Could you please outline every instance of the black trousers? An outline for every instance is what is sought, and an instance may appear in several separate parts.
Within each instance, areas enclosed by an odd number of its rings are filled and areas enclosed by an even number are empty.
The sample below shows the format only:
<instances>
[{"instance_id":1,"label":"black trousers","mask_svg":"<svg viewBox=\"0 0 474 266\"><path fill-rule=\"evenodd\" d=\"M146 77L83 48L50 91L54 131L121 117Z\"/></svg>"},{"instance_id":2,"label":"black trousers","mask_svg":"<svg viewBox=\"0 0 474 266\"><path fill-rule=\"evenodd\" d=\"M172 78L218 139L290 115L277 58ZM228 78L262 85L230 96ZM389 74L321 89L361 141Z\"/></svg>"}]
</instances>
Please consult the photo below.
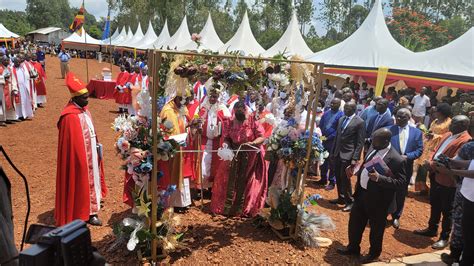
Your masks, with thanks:
<instances>
[{"instance_id":1,"label":"black trousers","mask_svg":"<svg viewBox=\"0 0 474 266\"><path fill-rule=\"evenodd\" d=\"M446 187L438 184L434 178L431 178L430 196L431 212L429 222L429 228L437 231L440 220L442 214L442 230L440 235L440 239L448 240L451 232L452 224L452 219L453 205L456 189L455 187Z\"/></svg>"},{"instance_id":2,"label":"black trousers","mask_svg":"<svg viewBox=\"0 0 474 266\"><path fill-rule=\"evenodd\" d=\"M462 232L464 243L462 258L460 265L474 265L474 228L473 224L474 218L474 202L468 200L464 197L463 206L462 228Z\"/></svg>"},{"instance_id":3,"label":"black trousers","mask_svg":"<svg viewBox=\"0 0 474 266\"><path fill-rule=\"evenodd\" d=\"M370 246L369 254L378 257L382 251L383 237L385 229L387 212L387 208L382 207L375 209L369 209L369 205L373 206L373 202L371 203L366 190L361 189L356 198L350 214L348 230L349 234L349 242L348 249L358 252L360 252L360 245L364 230L368 222L370 225L370 232L369 236Z\"/></svg>"},{"instance_id":4,"label":"black trousers","mask_svg":"<svg viewBox=\"0 0 474 266\"><path fill-rule=\"evenodd\" d=\"M346 175L345 170L351 163L351 161L345 160L343 160L336 156L334 168L335 166L336 181L336 185L338 194L338 198L342 198L345 202L346 204L350 204L353 202L351 180Z\"/></svg>"}]
</instances>

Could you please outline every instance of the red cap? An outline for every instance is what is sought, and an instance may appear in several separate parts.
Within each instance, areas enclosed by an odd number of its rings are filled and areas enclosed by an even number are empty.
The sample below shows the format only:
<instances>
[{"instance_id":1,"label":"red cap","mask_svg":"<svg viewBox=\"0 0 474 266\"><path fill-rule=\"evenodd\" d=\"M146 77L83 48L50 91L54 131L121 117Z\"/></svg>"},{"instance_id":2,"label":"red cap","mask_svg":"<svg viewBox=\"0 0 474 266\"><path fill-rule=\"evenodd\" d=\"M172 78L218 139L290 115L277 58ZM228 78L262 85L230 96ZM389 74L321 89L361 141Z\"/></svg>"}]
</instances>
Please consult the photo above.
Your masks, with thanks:
<instances>
[{"instance_id":1,"label":"red cap","mask_svg":"<svg viewBox=\"0 0 474 266\"><path fill-rule=\"evenodd\" d=\"M66 76L66 84L70 92L72 97L74 97L82 95L86 93L88 93L88 91L86 87L72 72L68 72Z\"/></svg>"}]
</instances>

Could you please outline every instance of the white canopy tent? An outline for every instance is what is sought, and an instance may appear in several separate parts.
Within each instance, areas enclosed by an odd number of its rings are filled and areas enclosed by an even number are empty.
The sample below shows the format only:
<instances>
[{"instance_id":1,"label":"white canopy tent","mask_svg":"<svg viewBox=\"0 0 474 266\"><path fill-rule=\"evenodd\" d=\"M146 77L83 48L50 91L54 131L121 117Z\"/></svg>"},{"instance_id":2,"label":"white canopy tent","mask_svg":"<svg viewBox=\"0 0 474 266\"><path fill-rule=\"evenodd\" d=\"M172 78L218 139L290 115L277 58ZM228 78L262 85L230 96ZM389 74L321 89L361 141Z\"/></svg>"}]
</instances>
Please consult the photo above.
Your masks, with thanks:
<instances>
[{"instance_id":1,"label":"white canopy tent","mask_svg":"<svg viewBox=\"0 0 474 266\"><path fill-rule=\"evenodd\" d=\"M82 34L80 35L76 32L72 34L68 37L62 40L63 45L65 48L74 49L83 49L85 45L86 46L89 46L88 50L98 50L100 45L103 45L102 41L96 39L92 37L86 32L84 28L82 28Z\"/></svg>"},{"instance_id":2,"label":"white canopy tent","mask_svg":"<svg viewBox=\"0 0 474 266\"><path fill-rule=\"evenodd\" d=\"M149 23L147 31L144 36L141 40L135 43L129 45L129 47L140 49L140 47L144 47L149 45L153 43L158 40L158 36L157 38L155 31L154 33L153 27L151 21L149 21Z\"/></svg>"},{"instance_id":3,"label":"white canopy tent","mask_svg":"<svg viewBox=\"0 0 474 266\"><path fill-rule=\"evenodd\" d=\"M15 38L19 38L19 35L16 34L7 29L1 22L0 25L0 38L2 39Z\"/></svg>"},{"instance_id":4,"label":"white canopy tent","mask_svg":"<svg viewBox=\"0 0 474 266\"><path fill-rule=\"evenodd\" d=\"M220 39L214 27L211 17L210 12L207 19L207 20L203 28L199 34L201 37L200 44L199 48L195 41L190 40L186 45L182 47L182 50L196 50L200 51L205 50L210 50L215 52L219 50L224 44Z\"/></svg>"},{"instance_id":5,"label":"white canopy tent","mask_svg":"<svg viewBox=\"0 0 474 266\"><path fill-rule=\"evenodd\" d=\"M124 39L120 42L116 42L118 43L112 45L116 46L123 46L129 43L129 42L133 37L134 35L130 27L131 26L128 26L127 33L127 34Z\"/></svg>"},{"instance_id":6,"label":"white canopy tent","mask_svg":"<svg viewBox=\"0 0 474 266\"><path fill-rule=\"evenodd\" d=\"M139 23L138 23L137 29L135 33L132 38L122 45L120 46L126 47L130 47L135 48L138 44L144 37L144 36L143 32L141 28L141 24Z\"/></svg>"},{"instance_id":7,"label":"white canopy tent","mask_svg":"<svg viewBox=\"0 0 474 266\"><path fill-rule=\"evenodd\" d=\"M286 30L282 36L273 46L263 53L263 56L267 57L271 57L284 52L288 56L298 55L303 57L307 57L313 53L306 43L299 29L296 11L293 11L292 17Z\"/></svg>"},{"instance_id":8,"label":"white canopy tent","mask_svg":"<svg viewBox=\"0 0 474 266\"><path fill-rule=\"evenodd\" d=\"M461 36L447 44L441 47L427 51L416 53L413 62L417 62L417 65L421 64L420 69L413 69L409 63L406 67L408 69L422 71L449 74L450 75L464 76L474 78L474 26Z\"/></svg>"},{"instance_id":9,"label":"white canopy tent","mask_svg":"<svg viewBox=\"0 0 474 266\"><path fill-rule=\"evenodd\" d=\"M186 16L184 16L183 20L180 26L173 36L168 40L169 41L164 42L163 47L166 49L177 50L181 50L182 47L188 43L191 38L188 27L187 20Z\"/></svg>"},{"instance_id":10,"label":"white canopy tent","mask_svg":"<svg viewBox=\"0 0 474 266\"><path fill-rule=\"evenodd\" d=\"M157 38L157 39L150 43L142 43L144 44L138 46L137 49L145 50L148 49L158 49L162 47L164 43L168 41L170 38L170 36L167 24L167 19L161 31L161 32Z\"/></svg>"},{"instance_id":11,"label":"white canopy tent","mask_svg":"<svg viewBox=\"0 0 474 266\"><path fill-rule=\"evenodd\" d=\"M392 68L404 68L408 59L413 58L414 53L400 45L392 36L387 28L380 0L376 0L372 8L367 17L359 28L353 34L343 41L326 49L307 57L308 60L316 62L323 62L327 65L358 67L364 67L377 68L382 66Z\"/></svg>"},{"instance_id":12,"label":"white canopy tent","mask_svg":"<svg viewBox=\"0 0 474 266\"><path fill-rule=\"evenodd\" d=\"M115 46L120 43L124 41L127 37L127 34L126 27L124 26L121 31L119 35L120 36L118 36L114 39L112 39L112 45Z\"/></svg>"},{"instance_id":13,"label":"white canopy tent","mask_svg":"<svg viewBox=\"0 0 474 266\"><path fill-rule=\"evenodd\" d=\"M247 55L252 55L257 56L264 53L265 49L259 44L252 33L250 26L248 16L246 11L241 23L237 31L231 39L219 49L219 53L224 53L227 51L231 52L234 51L243 51Z\"/></svg>"},{"instance_id":14,"label":"white canopy tent","mask_svg":"<svg viewBox=\"0 0 474 266\"><path fill-rule=\"evenodd\" d=\"M120 36L120 33L119 28L116 28L116 29L113 35L108 38L107 38L103 40L102 41L103 45L110 45L110 43L114 41L116 38Z\"/></svg>"}]
</instances>

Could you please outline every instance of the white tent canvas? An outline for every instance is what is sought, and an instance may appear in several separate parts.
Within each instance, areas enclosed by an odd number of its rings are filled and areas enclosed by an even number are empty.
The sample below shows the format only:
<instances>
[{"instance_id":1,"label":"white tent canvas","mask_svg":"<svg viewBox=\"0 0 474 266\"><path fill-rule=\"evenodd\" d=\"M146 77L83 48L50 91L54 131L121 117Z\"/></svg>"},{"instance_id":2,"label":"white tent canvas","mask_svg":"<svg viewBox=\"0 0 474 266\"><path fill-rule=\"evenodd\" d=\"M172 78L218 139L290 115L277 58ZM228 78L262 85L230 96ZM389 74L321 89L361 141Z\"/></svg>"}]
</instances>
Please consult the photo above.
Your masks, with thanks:
<instances>
[{"instance_id":1,"label":"white tent canvas","mask_svg":"<svg viewBox=\"0 0 474 266\"><path fill-rule=\"evenodd\" d=\"M1 22L0 25L0 38L19 38L19 35L16 34L7 29Z\"/></svg>"},{"instance_id":2,"label":"white tent canvas","mask_svg":"<svg viewBox=\"0 0 474 266\"><path fill-rule=\"evenodd\" d=\"M470 77L474 77L474 27L473 27L461 36L447 44L441 47L423 52L416 53L413 62L417 62L416 66L420 64L423 66L418 69L414 69L411 64L407 64L406 68L408 69L422 71Z\"/></svg>"},{"instance_id":3,"label":"white tent canvas","mask_svg":"<svg viewBox=\"0 0 474 266\"><path fill-rule=\"evenodd\" d=\"M127 44L128 44L128 42L132 39L134 35L131 29L130 30L130 26L128 26L127 33L127 34L124 39L120 42L118 42L115 44L112 45L119 46L123 46Z\"/></svg>"},{"instance_id":4,"label":"white tent canvas","mask_svg":"<svg viewBox=\"0 0 474 266\"><path fill-rule=\"evenodd\" d=\"M107 39L102 40L102 43L105 45L110 45L110 43L114 41L116 38L120 36L120 33L119 28L116 28L115 32L114 33L110 38L105 38Z\"/></svg>"},{"instance_id":5,"label":"white tent canvas","mask_svg":"<svg viewBox=\"0 0 474 266\"><path fill-rule=\"evenodd\" d=\"M413 58L414 53L400 45L392 36L387 28L380 0L376 0L372 8L367 17L362 24L353 34L343 41L333 46L309 56L307 59L316 62L322 62L328 65L348 66L357 67L368 67L377 68L382 66L399 69L404 67L407 61ZM418 62L410 62L415 64Z\"/></svg>"},{"instance_id":6,"label":"white tent canvas","mask_svg":"<svg viewBox=\"0 0 474 266\"><path fill-rule=\"evenodd\" d=\"M124 41L127 37L127 32L125 26L124 26L121 31L119 35L120 36L118 36L114 39L112 39L112 45L115 46L120 43Z\"/></svg>"},{"instance_id":7,"label":"white tent canvas","mask_svg":"<svg viewBox=\"0 0 474 266\"><path fill-rule=\"evenodd\" d=\"M149 23L147 31L144 36L141 40L135 43L130 45L130 47L140 49L141 46L147 46L155 42L158 38L156 35L156 34L153 29L153 27L151 21L149 21Z\"/></svg>"},{"instance_id":8,"label":"white tent canvas","mask_svg":"<svg viewBox=\"0 0 474 266\"><path fill-rule=\"evenodd\" d=\"M188 27L187 20L186 16L184 16L183 20L180 26L173 36L167 41L163 44L163 47L168 48L172 50L176 49L180 51L182 47L188 43L191 37Z\"/></svg>"},{"instance_id":9,"label":"white tent canvas","mask_svg":"<svg viewBox=\"0 0 474 266\"><path fill-rule=\"evenodd\" d=\"M167 21L165 21L165 23L161 32L157 39L150 43L145 43L141 45L138 46L137 49L143 49L141 50L150 49L158 49L162 47L164 43L166 43L170 38L169 29L168 31Z\"/></svg>"},{"instance_id":10,"label":"white tent canvas","mask_svg":"<svg viewBox=\"0 0 474 266\"><path fill-rule=\"evenodd\" d=\"M139 23L137 27L137 29L134 35L128 42L123 45L125 47L131 47L133 48L143 39L144 35L141 28L141 24Z\"/></svg>"},{"instance_id":11,"label":"white tent canvas","mask_svg":"<svg viewBox=\"0 0 474 266\"><path fill-rule=\"evenodd\" d=\"M249 22L248 16L246 11L243 17L242 21L237 31L231 39L223 46L219 50L220 53L224 53L227 51L231 52L234 51L243 51L247 55L252 55L256 56L261 54L265 52L265 50L257 41L252 33Z\"/></svg>"},{"instance_id":12,"label":"white tent canvas","mask_svg":"<svg viewBox=\"0 0 474 266\"><path fill-rule=\"evenodd\" d=\"M207 19L207 20L203 28L199 34L201 37L199 49L197 44L194 41L190 40L186 45L182 47L182 50L196 50L200 51L204 50L219 51L217 50L225 44L220 40L214 27L211 17L210 12Z\"/></svg>"},{"instance_id":13,"label":"white tent canvas","mask_svg":"<svg viewBox=\"0 0 474 266\"><path fill-rule=\"evenodd\" d=\"M313 53L306 43L299 29L296 11L293 11L292 17L286 30L282 36L273 46L263 53L263 56L267 57L271 57L284 52L288 56L298 55L304 57L311 55Z\"/></svg>"},{"instance_id":14,"label":"white tent canvas","mask_svg":"<svg viewBox=\"0 0 474 266\"><path fill-rule=\"evenodd\" d=\"M98 40L92 37L86 32L84 28L82 28L82 34L80 35L77 33L76 32L72 34L68 37L64 39L63 38L63 42L68 43L89 44L87 45L102 45L102 41L100 40Z\"/></svg>"}]
</instances>

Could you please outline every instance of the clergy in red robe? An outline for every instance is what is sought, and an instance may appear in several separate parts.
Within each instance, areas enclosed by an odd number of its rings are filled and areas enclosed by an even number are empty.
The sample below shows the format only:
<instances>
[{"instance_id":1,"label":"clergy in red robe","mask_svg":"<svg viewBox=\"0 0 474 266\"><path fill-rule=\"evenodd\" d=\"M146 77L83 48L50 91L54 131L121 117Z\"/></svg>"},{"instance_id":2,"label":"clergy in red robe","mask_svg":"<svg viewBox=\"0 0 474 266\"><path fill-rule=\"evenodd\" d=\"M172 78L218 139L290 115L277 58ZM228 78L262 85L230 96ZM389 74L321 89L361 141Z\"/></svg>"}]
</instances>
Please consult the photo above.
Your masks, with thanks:
<instances>
[{"instance_id":1,"label":"clergy in red robe","mask_svg":"<svg viewBox=\"0 0 474 266\"><path fill-rule=\"evenodd\" d=\"M46 103L46 85L45 87L46 74L41 63L37 61L37 56L36 54L32 54L31 63L36 70L37 74L38 72L38 77L34 80L37 94L37 101L38 107L43 107L43 104Z\"/></svg>"},{"instance_id":2,"label":"clergy in red robe","mask_svg":"<svg viewBox=\"0 0 474 266\"><path fill-rule=\"evenodd\" d=\"M204 101L199 112L199 116L203 122L201 138L201 148L202 152L201 167L203 179L202 185L200 183L199 176L193 176L195 184L197 188L203 187L203 189L208 189L212 187L212 183L215 177L221 161L218 157L215 151L222 146L223 141L222 136L222 129L229 121L231 117L231 114L227 106L219 101L220 90L214 87L209 89L209 94Z\"/></svg>"},{"instance_id":3,"label":"clergy in red robe","mask_svg":"<svg viewBox=\"0 0 474 266\"><path fill-rule=\"evenodd\" d=\"M56 188L55 213L56 226L61 226L70 222L76 219L80 219L88 222L93 225L101 225L102 223L97 215L101 207L101 199L106 196L107 190L105 184L102 154L102 148L97 139L96 132L93 125L91 115L87 107L89 95L85 85L70 72L66 75L66 82L72 97L70 101L63 110L57 125L59 130Z\"/></svg>"},{"instance_id":4,"label":"clergy in red robe","mask_svg":"<svg viewBox=\"0 0 474 266\"><path fill-rule=\"evenodd\" d=\"M125 105L129 104L128 100L132 100L131 99L128 94L123 90L127 89L125 87L129 79L130 73L126 70L124 65L120 65L120 71L121 71L118 75L116 79L116 85L114 93L115 102L120 105L119 106L119 113L123 113L125 110L127 106Z\"/></svg>"}]
</instances>

